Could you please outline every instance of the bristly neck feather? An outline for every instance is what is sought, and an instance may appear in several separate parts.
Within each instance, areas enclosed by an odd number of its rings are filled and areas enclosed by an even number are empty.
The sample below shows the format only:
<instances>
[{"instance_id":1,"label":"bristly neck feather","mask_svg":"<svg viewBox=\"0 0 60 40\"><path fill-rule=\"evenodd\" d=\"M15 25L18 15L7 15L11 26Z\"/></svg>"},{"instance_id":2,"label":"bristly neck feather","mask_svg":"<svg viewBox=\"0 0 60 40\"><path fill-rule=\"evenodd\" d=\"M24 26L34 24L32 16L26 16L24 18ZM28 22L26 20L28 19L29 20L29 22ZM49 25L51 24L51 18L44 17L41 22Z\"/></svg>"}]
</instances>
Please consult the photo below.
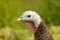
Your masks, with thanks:
<instances>
[{"instance_id":1,"label":"bristly neck feather","mask_svg":"<svg viewBox=\"0 0 60 40\"><path fill-rule=\"evenodd\" d=\"M44 22L42 20L38 28L37 29L37 30L34 34L35 40L53 40L53 39L48 30L45 26Z\"/></svg>"},{"instance_id":2,"label":"bristly neck feather","mask_svg":"<svg viewBox=\"0 0 60 40\"><path fill-rule=\"evenodd\" d=\"M42 19L40 18L36 18L38 19L34 21L35 26L34 31L36 32L40 25L42 21Z\"/></svg>"},{"instance_id":3,"label":"bristly neck feather","mask_svg":"<svg viewBox=\"0 0 60 40\"><path fill-rule=\"evenodd\" d=\"M36 29L37 28L38 28L42 20L40 16L38 14L37 17L34 21Z\"/></svg>"}]
</instances>

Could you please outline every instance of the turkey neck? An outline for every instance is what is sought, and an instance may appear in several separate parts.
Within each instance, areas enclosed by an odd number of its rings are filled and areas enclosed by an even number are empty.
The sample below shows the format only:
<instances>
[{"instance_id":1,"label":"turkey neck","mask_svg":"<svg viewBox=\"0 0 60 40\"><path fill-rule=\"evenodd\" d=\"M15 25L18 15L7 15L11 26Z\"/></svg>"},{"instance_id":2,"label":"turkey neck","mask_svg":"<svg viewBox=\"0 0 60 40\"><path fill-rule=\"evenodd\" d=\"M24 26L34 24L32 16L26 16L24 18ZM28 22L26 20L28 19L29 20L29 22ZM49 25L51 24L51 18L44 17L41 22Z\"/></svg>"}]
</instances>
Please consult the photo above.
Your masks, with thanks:
<instances>
[{"instance_id":1,"label":"turkey neck","mask_svg":"<svg viewBox=\"0 0 60 40\"><path fill-rule=\"evenodd\" d=\"M34 34L35 39L33 40L53 40L53 39L48 30L44 24L44 22L41 22L38 28L37 29L37 30Z\"/></svg>"}]
</instances>

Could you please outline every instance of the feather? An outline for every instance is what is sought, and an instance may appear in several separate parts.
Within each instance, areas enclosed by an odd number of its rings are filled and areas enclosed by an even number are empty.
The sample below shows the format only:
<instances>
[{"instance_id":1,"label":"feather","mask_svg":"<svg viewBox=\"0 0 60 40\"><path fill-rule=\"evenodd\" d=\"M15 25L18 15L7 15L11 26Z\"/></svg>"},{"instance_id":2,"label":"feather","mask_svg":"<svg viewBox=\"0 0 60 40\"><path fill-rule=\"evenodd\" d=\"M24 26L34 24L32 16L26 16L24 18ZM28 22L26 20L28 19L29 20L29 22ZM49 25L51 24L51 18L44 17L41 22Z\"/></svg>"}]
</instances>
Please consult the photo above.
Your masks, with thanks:
<instances>
[{"instance_id":1,"label":"feather","mask_svg":"<svg viewBox=\"0 0 60 40\"><path fill-rule=\"evenodd\" d=\"M53 40L53 39L48 30L45 26L46 25L42 22L41 22L38 28L37 29L37 30L34 34L35 40Z\"/></svg>"}]
</instances>

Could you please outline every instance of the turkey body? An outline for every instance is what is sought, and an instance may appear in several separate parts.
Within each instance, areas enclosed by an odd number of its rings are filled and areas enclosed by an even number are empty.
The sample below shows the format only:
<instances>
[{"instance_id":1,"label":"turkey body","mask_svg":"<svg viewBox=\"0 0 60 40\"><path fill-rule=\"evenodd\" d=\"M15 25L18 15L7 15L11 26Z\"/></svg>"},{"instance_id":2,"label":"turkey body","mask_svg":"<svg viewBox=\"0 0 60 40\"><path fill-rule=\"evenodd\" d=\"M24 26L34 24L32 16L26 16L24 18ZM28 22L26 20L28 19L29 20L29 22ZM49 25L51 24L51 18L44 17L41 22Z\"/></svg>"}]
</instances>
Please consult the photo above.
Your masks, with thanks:
<instances>
[{"instance_id":1,"label":"turkey body","mask_svg":"<svg viewBox=\"0 0 60 40\"><path fill-rule=\"evenodd\" d=\"M43 22L41 22L41 23L37 29L37 30L34 34L35 40L53 40L53 39L48 30L45 26Z\"/></svg>"}]
</instances>

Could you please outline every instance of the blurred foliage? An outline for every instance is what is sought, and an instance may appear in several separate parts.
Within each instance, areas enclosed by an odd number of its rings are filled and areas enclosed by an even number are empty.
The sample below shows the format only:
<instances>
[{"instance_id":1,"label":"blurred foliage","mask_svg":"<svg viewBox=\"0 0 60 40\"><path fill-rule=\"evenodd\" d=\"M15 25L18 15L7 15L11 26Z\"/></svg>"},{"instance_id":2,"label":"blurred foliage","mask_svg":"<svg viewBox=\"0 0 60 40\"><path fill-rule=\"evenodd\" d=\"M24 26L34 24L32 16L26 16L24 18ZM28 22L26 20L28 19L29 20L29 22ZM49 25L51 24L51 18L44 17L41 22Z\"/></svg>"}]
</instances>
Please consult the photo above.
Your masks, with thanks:
<instances>
[{"instance_id":1,"label":"blurred foliage","mask_svg":"<svg viewBox=\"0 0 60 40\"><path fill-rule=\"evenodd\" d=\"M17 19L24 11L29 10L33 10L37 12L42 18L45 22L47 24L51 25L52 24L56 25L60 25L60 0L0 0L0 40L4 40L2 39L9 40L33 40L34 39L33 36L33 31L31 30L32 31L28 30L27 25L23 22L20 21L20 22L15 21L17 20ZM60 34L59 29L60 27L58 28L54 26L51 26L51 29L49 26L49 29L51 32L55 40L60 40L60 35L59 32Z\"/></svg>"},{"instance_id":2,"label":"blurred foliage","mask_svg":"<svg viewBox=\"0 0 60 40\"><path fill-rule=\"evenodd\" d=\"M34 40L34 34L32 30L26 29L24 30L20 28L19 29L11 28L7 26L7 27L1 29L0 32L0 40ZM53 25L51 25L53 26L50 26L49 30L52 35L54 39L55 40L60 40L60 26L55 27L57 26Z\"/></svg>"}]
</instances>

